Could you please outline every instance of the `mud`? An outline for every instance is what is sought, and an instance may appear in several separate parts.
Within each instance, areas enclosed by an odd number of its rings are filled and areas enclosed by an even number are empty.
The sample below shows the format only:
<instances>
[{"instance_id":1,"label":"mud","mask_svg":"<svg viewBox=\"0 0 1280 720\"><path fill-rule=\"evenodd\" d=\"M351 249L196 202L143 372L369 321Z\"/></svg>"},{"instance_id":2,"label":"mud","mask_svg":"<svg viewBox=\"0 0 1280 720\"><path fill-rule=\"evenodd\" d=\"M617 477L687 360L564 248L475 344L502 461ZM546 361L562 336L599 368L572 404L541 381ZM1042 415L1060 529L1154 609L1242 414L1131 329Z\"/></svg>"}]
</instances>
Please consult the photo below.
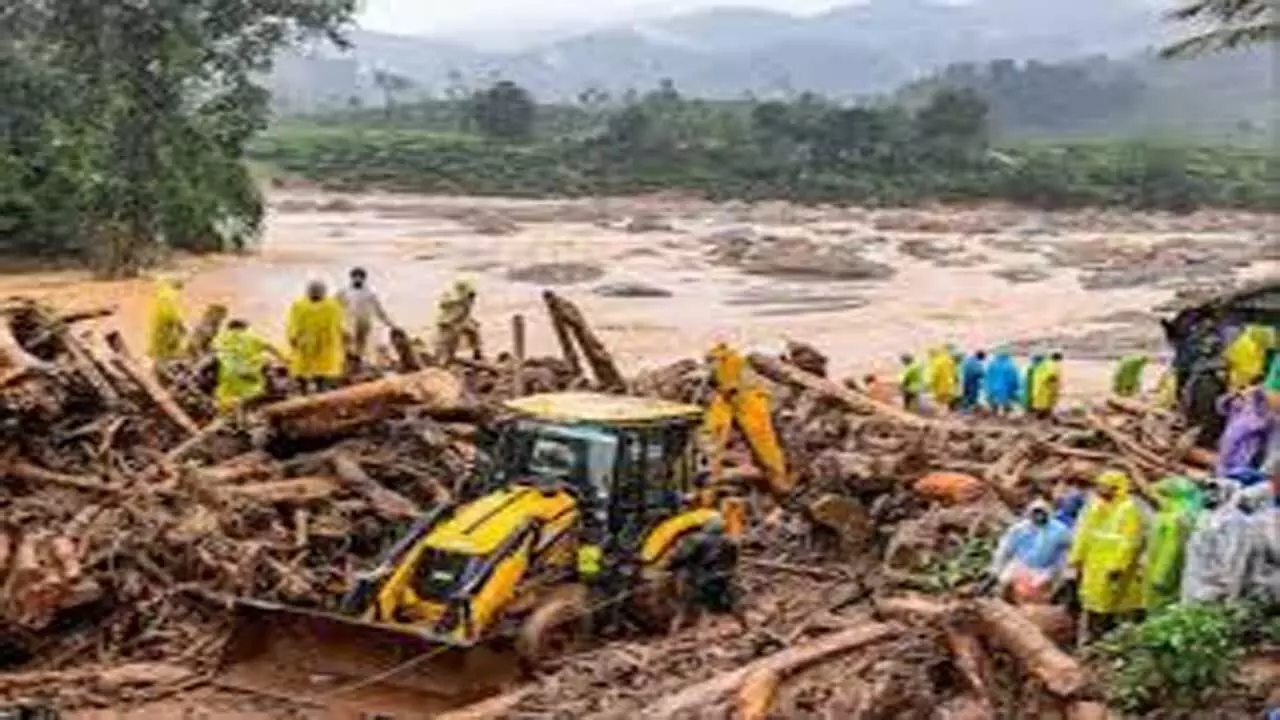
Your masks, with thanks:
<instances>
[{"instance_id":1,"label":"mud","mask_svg":"<svg viewBox=\"0 0 1280 720\"><path fill-rule=\"evenodd\" d=\"M1275 272L1274 216L1214 211L1185 216L1095 211L1048 213L995 207L894 210L709 202L671 197L569 201L545 201L381 195L339 195L293 190L273 192L266 234L257 252L242 256L183 260L172 268L189 274L185 304L192 317L208 302L225 302L269 337L282 338L285 308L310 277L339 283L353 264L367 267L393 318L412 333L430 334L436 298L458 274L471 276L479 285L478 317L496 348L508 343L511 313L542 314L542 277L521 280L519 270L541 265L598 267L604 271L591 287L641 285L668 290L670 297L593 293L584 283L571 289L621 363L640 370L723 339L764 351L778 349L785 337L804 338L838 359L832 373L894 372L898 353L948 341L967 348L1085 333L1127 334L1123 327L1091 325L1093 319L1115 312L1149 312L1192 286L1226 287L1229 273L1241 281ZM114 320L134 348L142 347L149 281L91 282L80 272L58 272L0 277L0 293L29 293L76 306L115 305L121 310ZM1105 388L1110 367L1089 357L1115 354L1109 350L1069 355L1068 395L1083 395ZM902 243L925 236L947 251L927 260L903 255ZM1136 280L1083 287L1080 278L1123 271L1142 274ZM528 337L530 352L554 352L553 334L539 331ZM1018 283L992 275L1005 267L1041 269L1042 278L1017 274ZM627 224L643 217L672 229L630 233ZM477 217L511 229L509 234L486 234ZM1177 282L1147 268L1157 263L1183 274Z\"/></svg>"}]
</instances>

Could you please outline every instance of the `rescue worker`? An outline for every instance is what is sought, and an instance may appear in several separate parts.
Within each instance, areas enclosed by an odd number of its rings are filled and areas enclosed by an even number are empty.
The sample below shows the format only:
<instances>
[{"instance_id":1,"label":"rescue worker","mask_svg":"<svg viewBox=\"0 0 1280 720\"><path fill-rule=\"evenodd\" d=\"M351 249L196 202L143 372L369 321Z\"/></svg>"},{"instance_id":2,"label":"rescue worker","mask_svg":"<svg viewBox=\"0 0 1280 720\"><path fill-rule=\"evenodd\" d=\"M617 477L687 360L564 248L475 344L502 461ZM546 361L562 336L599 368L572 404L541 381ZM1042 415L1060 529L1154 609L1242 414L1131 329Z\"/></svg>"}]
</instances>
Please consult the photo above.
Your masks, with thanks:
<instances>
[{"instance_id":1,"label":"rescue worker","mask_svg":"<svg viewBox=\"0 0 1280 720\"><path fill-rule=\"evenodd\" d=\"M217 383L214 394L219 410L223 412L230 412L240 408L264 395L268 389L265 371L271 357L284 361L283 355L273 346L249 330L246 321L233 318L214 339L213 350L217 363Z\"/></svg>"},{"instance_id":2,"label":"rescue worker","mask_svg":"<svg viewBox=\"0 0 1280 720\"><path fill-rule=\"evenodd\" d=\"M446 363L451 361L463 343L469 345L476 360L483 359L479 326L472 316L476 295L474 285L468 280L461 279L456 281L453 287L440 298L438 305L437 330L437 362Z\"/></svg>"},{"instance_id":3,"label":"rescue worker","mask_svg":"<svg viewBox=\"0 0 1280 720\"><path fill-rule=\"evenodd\" d=\"M1031 399L1031 409L1033 413L1042 418L1047 419L1053 414L1060 396L1061 380L1061 363L1062 357L1060 353L1053 353L1048 360L1043 362L1036 370L1032 378Z\"/></svg>"},{"instance_id":4,"label":"rescue worker","mask_svg":"<svg viewBox=\"0 0 1280 720\"><path fill-rule=\"evenodd\" d=\"M179 297L182 286L181 280L171 278L162 278L156 282L148 319L148 355L157 363L176 359L180 354L186 330L182 316Z\"/></svg>"},{"instance_id":5,"label":"rescue worker","mask_svg":"<svg viewBox=\"0 0 1280 720\"><path fill-rule=\"evenodd\" d=\"M1087 500L1085 493L1078 489L1072 488L1064 493L1055 505L1055 518L1073 531Z\"/></svg>"},{"instance_id":6,"label":"rescue worker","mask_svg":"<svg viewBox=\"0 0 1280 720\"><path fill-rule=\"evenodd\" d=\"M306 295L294 302L290 309L287 324L287 337L291 352L290 373L305 393L333 388L343 375L345 361L342 307L336 299L328 296L324 282L312 280L307 286Z\"/></svg>"},{"instance_id":7,"label":"rescue worker","mask_svg":"<svg viewBox=\"0 0 1280 720\"><path fill-rule=\"evenodd\" d=\"M1246 596L1274 606L1280 604L1280 473L1273 473L1268 482L1242 492L1242 508L1249 516L1251 547L1245 584Z\"/></svg>"},{"instance_id":8,"label":"rescue worker","mask_svg":"<svg viewBox=\"0 0 1280 720\"><path fill-rule=\"evenodd\" d=\"M717 343L708 351L705 360L710 369L710 379L715 391L704 417L703 429L706 434L710 449L710 475L713 484L721 479L725 452L733 429L737 427L746 440L755 461L766 474L769 488L778 495L788 495L793 488L794 481L787 469L786 457L773 424L771 407L773 398L767 389L755 376L742 355L724 343Z\"/></svg>"},{"instance_id":9,"label":"rescue worker","mask_svg":"<svg viewBox=\"0 0 1280 720\"><path fill-rule=\"evenodd\" d=\"M932 397L939 408L954 409L960 397L960 381L958 367L954 356L950 350L944 347L940 347L931 351L929 359L928 375L927 379Z\"/></svg>"},{"instance_id":10,"label":"rescue worker","mask_svg":"<svg viewBox=\"0 0 1280 720\"><path fill-rule=\"evenodd\" d=\"M1021 402L1024 410L1032 411L1032 400L1033 384L1037 373L1045 361L1044 355L1035 353L1030 356L1029 362L1024 372L1021 390Z\"/></svg>"},{"instance_id":11,"label":"rescue worker","mask_svg":"<svg viewBox=\"0 0 1280 720\"><path fill-rule=\"evenodd\" d=\"M1240 329L1226 345L1222 355L1226 368L1228 390L1235 391L1243 389L1260 381L1265 371L1266 348L1258 343L1259 334L1246 327Z\"/></svg>"},{"instance_id":12,"label":"rescue worker","mask_svg":"<svg viewBox=\"0 0 1280 720\"><path fill-rule=\"evenodd\" d=\"M899 383L902 399L903 407L909 410L918 410L920 406L920 400L924 390L924 377L925 373L923 365L910 354L902 354L901 361L903 368Z\"/></svg>"},{"instance_id":13,"label":"rescue worker","mask_svg":"<svg viewBox=\"0 0 1280 720\"><path fill-rule=\"evenodd\" d=\"M725 534L723 521L716 515L706 523L701 530L680 546L673 556L670 567L678 579L685 602L674 624L676 629L682 626L688 609L705 610L715 614L731 614L745 633L750 627L741 608L736 584L738 557L737 544Z\"/></svg>"},{"instance_id":14,"label":"rescue worker","mask_svg":"<svg viewBox=\"0 0 1280 720\"><path fill-rule=\"evenodd\" d=\"M1140 552L1145 532L1143 514L1130 494L1130 480L1124 472L1111 470L1101 473L1095 480L1095 490L1087 503L1076 529L1068 562L1079 574L1079 599L1084 612L1080 625L1080 638L1081 643L1094 632L1107 630L1117 617L1142 609L1142 593Z\"/></svg>"},{"instance_id":15,"label":"rescue worker","mask_svg":"<svg viewBox=\"0 0 1280 720\"><path fill-rule=\"evenodd\" d=\"M1138 394L1141 390L1142 384L1142 374L1150 358L1144 355L1126 355L1118 361L1112 380L1112 393L1118 397L1131 397Z\"/></svg>"},{"instance_id":16,"label":"rescue worker","mask_svg":"<svg viewBox=\"0 0 1280 720\"><path fill-rule=\"evenodd\" d=\"M1147 612L1152 612L1177 602L1180 595L1182 574L1185 563L1187 543L1193 529L1198 511L1198 490L1188 478L1174 476L1160 481L1153 489L1157 499L1158 510L1152 521L1145 550L1143 606Z\"/></svg>"},{"instance_id":17,"label":"rescue worker","mask_svg":"<svg viewBox=\"0 0 1280 720\"><path fill-rule=\"evenodd\" d=\"M367 286L368 274L364 268L356 267L349 271L349 285L338 293L337 298L342 307L344 315L344 332L346 337L347 351L357 367L363 362L374 321L378 321L393 331L397 327L390 319L377 295Z\"/></svg>"},{"instance_id":18,"label":"rescue worker","mask_svg":"<svg viewBox=\"0 0 1280 720\"><path fill-rule=\"evenodd\" d=\"M1176 410L1178 398L1176 373L1172 369L1167 369L1161 374L1157 384L1155 398L1156 406L1162 410L1171 411Z\"/></svg>"},{"instance_id":19,"label":"rescue worker","mask_svg":"<svg viewBox=\"0 0 1280 720\"><path fill-rule=\"evenodd\" d=\"M1242 596L1252 547L1250 517L1240 508L1238 484L1224 478L1212 478L1206 482L1204 497L1205 512L1199 513L1187 544L1181 591L1181 602L1222 602L1238 600Z\"/></svg>"},{"instance_id":20,"label":"rescue worker","mask_svg":"<svg viewBox=\"0 0 1280 720\"><path fill-rule=\"evenodd\" d=\"M1051 507L1046 501L1038 499L1029 504L1024 518L1013 525L1002 537L994 554L989 572L1000 596L1012 595L1013 600L1027 602L1048 602L1052 597L1065 565L1072 541L1070 529L1053 516Z\"/></svg>"},{"instance_id":21,"label":"rescue worker","mask_svg":"<svg viewBox=\"0 0 1280 720\"><path fill-rule=\"evenodd\" d=\"M961 366L961 374L962 396L961 405L963 409L970 411L976 409L979 405L986 369L986 353L981 349L965 358Z\"/></svg>"},{"instance_id":22,"label":"rescue worker","mask_svg":"<svg viewBox=\"0 0 1280 720\"><path fill-rule=\"evenodd\" d=\"M984 390L988 406L998 415L1009 414L1018 400L1020 381L1017 365L1007 349L1002 348L997 351L984 376Z\"/></svg>"},{"instance_id":23,"label":"rescue worker","mask_svg":"<svg viewBox=\"0 0 1280 720\"><path fill-rule=\"evenodd\" d=\"M1216 475L1220 477L1232 477L1243 472L1257 469L1264 459L1268 438L1274 426L1273 416L1268 408L1264 391L1260 388L1250 388L1237 393L1223 396L1217 403L1218 413L1227 418L1224 430L1219 440Z\"/></svg>"}]
</instances>

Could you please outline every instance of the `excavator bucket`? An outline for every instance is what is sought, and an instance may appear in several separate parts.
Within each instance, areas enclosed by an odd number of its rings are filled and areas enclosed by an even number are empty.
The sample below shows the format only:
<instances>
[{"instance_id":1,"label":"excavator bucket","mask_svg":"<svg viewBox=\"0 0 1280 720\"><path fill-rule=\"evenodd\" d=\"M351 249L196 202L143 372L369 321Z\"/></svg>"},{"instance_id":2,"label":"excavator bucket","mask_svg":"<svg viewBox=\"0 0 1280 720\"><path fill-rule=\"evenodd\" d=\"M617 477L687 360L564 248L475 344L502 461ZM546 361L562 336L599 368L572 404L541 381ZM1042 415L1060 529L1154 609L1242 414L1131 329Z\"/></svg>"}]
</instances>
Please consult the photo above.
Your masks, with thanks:
<instances>
[{"instance_id":1,"label":"excavator bucket","mask_svg":"<svg viewBox=\"0 0 1280 720\"><path fill-rule=\"evenodd\" d=\"M520 681L520 666L514 649L490 646L460 646L395 627L333 614L242 599L236 603L233 630L223 652L216 681L219 685L331 708L344 708L405 718L429 717L476 702L509 688Z\"/></svg>"}]
</instances>

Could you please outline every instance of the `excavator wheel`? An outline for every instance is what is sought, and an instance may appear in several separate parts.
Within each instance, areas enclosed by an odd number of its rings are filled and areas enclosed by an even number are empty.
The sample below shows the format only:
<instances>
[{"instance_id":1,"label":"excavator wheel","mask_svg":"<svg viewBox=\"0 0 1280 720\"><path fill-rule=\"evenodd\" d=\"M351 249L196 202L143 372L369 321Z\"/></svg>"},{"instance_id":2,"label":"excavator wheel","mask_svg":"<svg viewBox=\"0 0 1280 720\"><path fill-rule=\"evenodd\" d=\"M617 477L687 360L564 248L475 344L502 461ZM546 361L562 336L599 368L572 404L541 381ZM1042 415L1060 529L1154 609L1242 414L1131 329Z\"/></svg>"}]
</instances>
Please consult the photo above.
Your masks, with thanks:
<instances>
[{"instance_id":1,"label":"excavator wheel","mask_svg":"<svg viewBox=\"0 0 1280 720\"><path fill-rule=\"evenodd\" d=\"M586 589L578 584L558 589L537 605L523 623L516 638L516 648L526 666L535 671L546 668L549 663L582 648L586 644L591 627L590 614Z\"/></svg>"}]
</instances>

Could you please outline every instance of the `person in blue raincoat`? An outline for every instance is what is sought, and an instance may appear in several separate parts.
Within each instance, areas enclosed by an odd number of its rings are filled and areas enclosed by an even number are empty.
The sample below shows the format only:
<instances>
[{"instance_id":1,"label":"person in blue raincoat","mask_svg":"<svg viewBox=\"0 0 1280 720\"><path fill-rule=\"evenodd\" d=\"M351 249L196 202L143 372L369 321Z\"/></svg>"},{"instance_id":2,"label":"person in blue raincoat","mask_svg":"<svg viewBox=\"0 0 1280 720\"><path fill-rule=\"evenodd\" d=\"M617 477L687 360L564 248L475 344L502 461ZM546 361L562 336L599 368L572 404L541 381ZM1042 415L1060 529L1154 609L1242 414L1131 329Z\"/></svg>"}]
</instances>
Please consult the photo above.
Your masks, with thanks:
<instances>
[{"instance_id":1,"label":"person in blue raincoat","mask_svg":"<svg viewBox=\"0 0 1280 720\"><path fill-rule=\"evenodd\" d=\"M1074 528L1087 501L1087 496L1082 490L1071 488L1056 502L1055 518L1070 529Z\"/></svg>"},{"instance_id":2,"label":"person in blue raincoat","mask_svg":"<svg viewBox=\"0 0 1280 720\"><path fill-rule=\"evenodd\" d=\"M1021 388L1020 399L1023 409L1028 411L1031 409L1032 397L1032 391L1036 373L1045 362L1045 355L1037 353L1031 356L1024 373Z\"/></svg>"},{"instance_id":3,"label":"person in blue raincoat","mask_svg":"<svg viewBox=\"0 0 1280 720\"><path fill-rule=\"evenodd\" d=\"M989 572L996 581L996 587L1000 596L1012 595L1015 600L1048 602L1065 567L1072 540L1070 529L1055 518L1048 502L1037 499L1028 506L1025 517L1012 526L1002 537L994 554Z\"/></svg>"},{"instance_id":4,"label":"person in blue raincoat","mask_svg":"<svg viewBox=\"0 0 1280 720\"><path fill-rule=\"evenodd\" d=\"M986 353L981 349L965 358L961 365L961 380L962 390L961 403L962 409L972 411L978 407L980 400L986 368Z\"/></svg>"},{"instance_id":5,"label":"person in blue raincoat","mask_svg":"<svg viewBox=\"0 0 1280 720\"><path fill-rule=\"evenodd\" d=\"M1019 400L1020 380L1018 367L1007 349L1000 348L986 370L984 377L984 389L987 405L998 415L1008 414Z\"/></svg>"}]
</instances>

